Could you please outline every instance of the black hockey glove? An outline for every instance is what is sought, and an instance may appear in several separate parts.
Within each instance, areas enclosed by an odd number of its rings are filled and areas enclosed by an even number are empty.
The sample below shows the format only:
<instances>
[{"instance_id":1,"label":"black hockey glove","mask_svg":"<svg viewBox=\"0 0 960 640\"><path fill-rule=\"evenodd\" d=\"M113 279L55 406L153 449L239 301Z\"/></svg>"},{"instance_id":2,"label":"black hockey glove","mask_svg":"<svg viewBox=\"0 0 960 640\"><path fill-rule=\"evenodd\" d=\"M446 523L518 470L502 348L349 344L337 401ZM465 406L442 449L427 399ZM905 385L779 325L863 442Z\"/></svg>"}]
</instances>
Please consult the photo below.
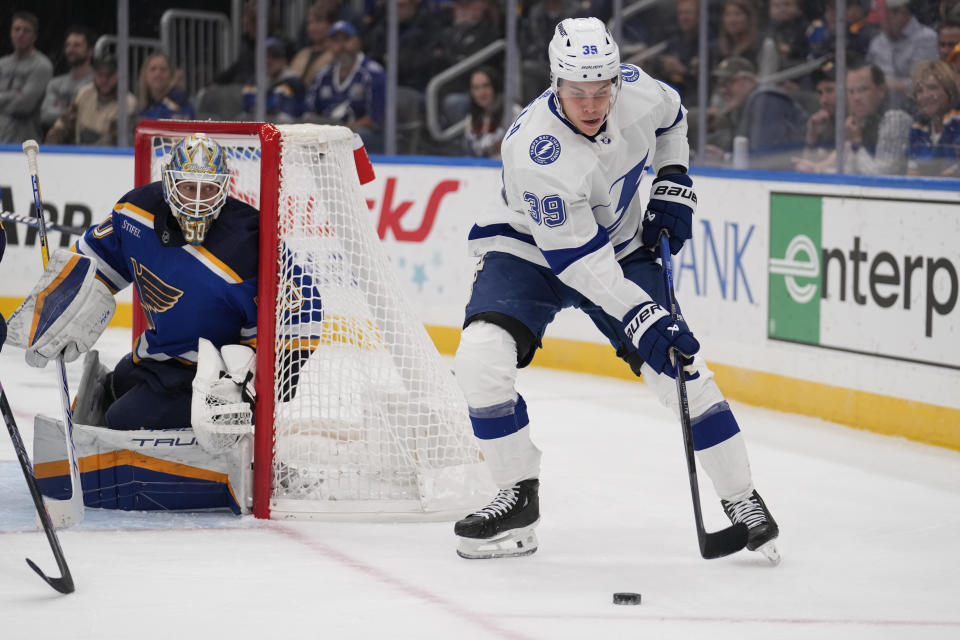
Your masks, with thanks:
<instances>
[{"instance_id":1,"label":"black hockey glove","mask_svg":"<svg viewBox=\"0 0 960 640\"><path fill-rule=\"evenodd\" d=\"M684 356L691 357L699 351L700 345L683 320L673 321L669 313L655 302L646 302L636 307L626 314L624 321L624 332L645 362L659 374L663 373L675 378L675 370L669 352L675 348Z\"/></svg>"},{"instance_id":2,"label":"black hockey glove","mask_svg":"<svg viewBox=\"0 0 960 640\"><path fill-rule=\"evenodd\" d=\"M676 255L682 247L684 242L692 237L692 219L697 203L696 195L692 187L692 180L688 175L681 173L671 173L656 178L653 182L647 209L643 219L641 240L644 246L656 252L660 235L663 230L668 231L671 254Z\"/></svg>"}]
</instances>

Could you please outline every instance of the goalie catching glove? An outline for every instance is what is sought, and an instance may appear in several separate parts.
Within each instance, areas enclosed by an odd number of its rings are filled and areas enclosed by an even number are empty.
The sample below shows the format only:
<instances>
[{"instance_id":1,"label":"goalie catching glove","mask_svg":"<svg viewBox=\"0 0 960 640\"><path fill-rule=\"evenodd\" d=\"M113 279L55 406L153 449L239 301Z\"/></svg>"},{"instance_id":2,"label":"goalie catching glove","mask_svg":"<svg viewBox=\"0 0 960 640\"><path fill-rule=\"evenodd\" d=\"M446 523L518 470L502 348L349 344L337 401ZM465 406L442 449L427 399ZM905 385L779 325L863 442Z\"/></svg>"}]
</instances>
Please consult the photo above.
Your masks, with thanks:
<instances>
[{"instance_id":1,"label":"goalie catching glove","mask_svg":"<svg viewBox=\"0 0 960 640\"><path fill-rule=\"evenodd\" d=\"M51 258L37 285L8 319L10 344L26 349L25 360L30 366L43 368L51 360L62 354L66 362L76 360L81 353L88 351L102 334L114 313L116 304L113 296L104 283L96 278L96 266L89 257L59 249Z\"/></svg>"},{"instance_id":2,"label":"goalie catching glove","mask_svg":"<svg viewBox=\"0 0 960 640\"><path fill-rule=\"evenodd\" d=\"M208 340L200 338L198 342L197 372L192 385L191 422L198 444L209 453L218 454L235 445L243 435L252 432L255 400L254 380L255 360L255 350L239 344L224 345L220 351Z\"/></svg>"},{"instance_id":3,"label":"goalie catching glove","mask_svg":"<svg viewBox=\"0 0 960 640\"><path fill-rule=\"evenodd\" d=\"M675 349L685 356L683 365L685 369L694 354L699 351L700 345L681 317L676 321L658 304L652 301L641 304L626 314L624 321L624 332L645 362L657 373L675 377L671 350Z\"/></svg>"}]
</instances>

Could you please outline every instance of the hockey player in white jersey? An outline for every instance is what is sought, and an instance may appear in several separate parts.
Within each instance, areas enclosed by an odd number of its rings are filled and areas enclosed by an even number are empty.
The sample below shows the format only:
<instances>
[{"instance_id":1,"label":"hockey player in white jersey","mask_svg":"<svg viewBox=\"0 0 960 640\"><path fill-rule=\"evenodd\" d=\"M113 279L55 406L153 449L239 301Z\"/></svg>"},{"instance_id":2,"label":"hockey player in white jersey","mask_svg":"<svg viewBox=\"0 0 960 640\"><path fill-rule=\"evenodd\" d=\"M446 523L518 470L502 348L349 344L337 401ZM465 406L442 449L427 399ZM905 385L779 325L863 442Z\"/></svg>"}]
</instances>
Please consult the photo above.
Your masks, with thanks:
<instances>
[{"instance_id":1,"label":"hockey player in white jersey","mask_svg":"<svg viewBox=\"0 0 960 640\"><path fill-rule=\"evenodd\" d=\"M684 322L672 322L656 249L661 232L667 232L674 255L690 237L696 198L689 175L686 112L676 91L632 65L620 64L618 47L601 21L593 17L559 22L548 48L552 86L520 113L503 140L503 206L482 215L469 234L471 249L480 259L455 361L456 376L466 398L474 431L499 490L490 505L455 523L459 555L468 559L526 555L537 551L538 495L541 452L533 443L525 403L514 387L518 369L530 364L547 326L561 308L573 306L587 313L622 357L667 406L678 409L670 352L673 348L689 357L685 366L694 448L730 519L748 525L748 547L776 560L777 525L753 486L746 449L737 422L699 352L701 346ZM636 191L648 166L656 175L646 209Z\"/></svg>"}]
</instances>

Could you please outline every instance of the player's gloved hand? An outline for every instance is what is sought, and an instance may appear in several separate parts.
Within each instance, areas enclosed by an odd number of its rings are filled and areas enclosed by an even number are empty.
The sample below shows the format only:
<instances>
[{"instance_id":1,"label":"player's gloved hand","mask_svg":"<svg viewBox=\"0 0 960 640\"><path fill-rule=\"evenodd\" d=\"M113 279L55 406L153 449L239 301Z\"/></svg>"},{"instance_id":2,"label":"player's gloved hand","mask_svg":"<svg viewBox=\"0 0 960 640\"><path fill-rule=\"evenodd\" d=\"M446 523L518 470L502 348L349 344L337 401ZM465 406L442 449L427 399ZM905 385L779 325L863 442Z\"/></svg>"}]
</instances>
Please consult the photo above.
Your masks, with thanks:
<instances>
[{"instance_id":1,"label":"player's gloved hand","mask_svg":"<svg viewBox=\"0 0 960 640\"><path fill-rule=\"evenodd\" d=\"M674 377L675 371L670 351L675 348L684 356L690 357L699 351L700 345L682 319L674 321L668 312L655 302L646 302L636 307L626 314L624 321L624 332L631 341L639 354L654 371Z\"/></svg>"},{"instance_id":2,"label":"player's gloved hand","mask_svg":"<svg viewBox=\"0 0 960 640\"><path fill-rule=\"evenodd\" d=\"M692 237L692 218L698 200L692 186L692 180L687 174L673 173L658 177L653 181L649 202L643 219L641 240L644 246L656 252L661 232L666 230L669 234L670 250L673 255L678 253L686 240Z\"/></svg>"},{"instance_id":3,"label":"player's gloved hand","mask_svg":"<svg viewBox=\"0 0 960 640\"><path fill-rule=\"evenodd\" d=\"M7 328L6 323L2 315L0 315L0 351L2 351L2 347L6 339L7 333Z\"/></svg>"}]
</instances>

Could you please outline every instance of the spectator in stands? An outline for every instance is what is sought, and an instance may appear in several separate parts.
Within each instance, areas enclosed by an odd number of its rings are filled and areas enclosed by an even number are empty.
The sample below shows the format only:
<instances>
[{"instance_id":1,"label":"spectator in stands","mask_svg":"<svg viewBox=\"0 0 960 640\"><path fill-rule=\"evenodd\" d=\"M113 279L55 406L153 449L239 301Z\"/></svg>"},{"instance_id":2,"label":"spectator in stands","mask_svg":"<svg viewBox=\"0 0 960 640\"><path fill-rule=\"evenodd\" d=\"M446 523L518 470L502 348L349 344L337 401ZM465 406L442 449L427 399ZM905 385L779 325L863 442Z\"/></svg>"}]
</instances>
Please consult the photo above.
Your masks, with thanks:
<instances>
[{"instance_id":1,"label":"spectator in stands","mask_svg":"<svg viewBox=\"0 0 960 640\"><path fill-rule=\"evenodd\" d=\"M960 0L941 0L938 5L937 18L937 24L942 24L949 21L956 21L960 20Z\"/></svg>"},{"instance_id":2,"label":"spectator in stands","mask_svg":"<svg viewBox=\"0 0 960 640\"><path fill-rule=\"evenodd\" d=\"M677 89L686 105L696 104L698 91L699 47L698 0L677 0L675 4L675 15L674 34L666 40L666 46L659 60L659 71L657 75Z\"/></svg>"},{"instance_id":3,"label":"spectator in stands","mask_svg":"<svg viewBox=\"0 0 960 640\"><path fill-rule=\"evenodd\" d=\"M306 34L309 44L297 52L290 64L290 68L299 75L305 86L309 86L318 72L332 61L333 55L329 48L328 35L331 22L329 18L327 6L324 0L320 0L311 5L306 14Z\"/></svg>"},{"instance_id":4,"label":"spectator in stands","mask_svg":"<svg viewBox=\"0 0 960 640\"><path fill-rule=\"evenodd\" d=\"M938 29L938 55L940 60L947 61L960 43L960 21L949 20L942 23Z\"/></svg>"},{"instance_id":5,"label":"spectator in stands","mask_svg":"<svg viewBox=\"0 0 960 640\"><path fill-rule=\"evenodd\" d=\"M877 33L877 29L871 24L867 22L867 17L871 4L871 0L848 0L846 4L845 21L847 26L846 43L846 49L865 56L869 47L870 42ZM836 35L836 7L833 1L826 1L824 7L824 14L823 19L813 19L807 31L807 38L810 56L814 58L833 53L835 49Z\"/></svg>"},{"instance_id":6,"label":"spectator in stands","mask_svg":"<svg viewBox=\"0 0 960 640\"><path fill-rule=\"evenodd\" d=\"M47 134L45 142L49 144L70 144L94 146L115 146L118 140L117 131L118 93L117 86L118 74L116 58L110 55L105 55L93 61L93 82L80 89L66 113L59 117ZM136 108L136 97L131 93L127 93L128 113L133 113Z\"/></svg>"},{"instance_id":7,"label":"spectator in stands","mask_svg":"<svg viewBox=\"0 0 960 640\"><path fill-rule=\"evenodd\" d=\"M960 93L954 72L948 64L941 60L920 63L913 73L913 94L918 115L909 132L908 173L912 175L949 176L956 177L960 173Z\"/></svg>"},{"instance_id":8,"label":"spectator in stands","mask_svg":"<svg viewBox=\"0 0 960 640\"><path fill-rule=\"evenodd\" d=\"M723 104L723 110L716 114L706 150L708 160L714 163L725 163L732 159L733 141L736 136L747 136L751 168L782 170L793 170L792 158L802 149L807 114L794 99L773 85L758 85L754 64L745 58L733 57L722 60L714 72Z\"/></svg>"},{"instance_id":9,"label":"spectator in stands","mask_svg":"<svg viewBox=\"0 0 960 640\"><path fill-rule=\"evenodd\" d=\"M92 31L87 27L75 25L67 29L63 49L63 55L69 69L66 73L56 76L48 83L41 107L41 126L44 131L48 130L70 107L79 89L93 81L92 59L94 51L95 37Z\"/></svg>"},{"instance_id":10,"label":"spectator in stands","mask_svg":"<svg viewBox=\"0 0 960 640\"><path fill-rule=\"evenodd\" d=\"M288 67L288 46L283 40L276 38L268 38L266 42L266 69L269 86L266 98L266 120L275 123L292 123L297 121L305 110L305 88L300 75ZM252 78L243 88L243 101L245 114L250 120L254 114L257 95L256 79Z\"/></svg>"},{"instance_id":11,"label":"spectator in stands","mask_svg":"<svg viewBox=\"0 0 960 640\"><path fill-rule=\"evenodd\" d=\"M229 67L215 77L214 84L222 85L241 84L256 73L256 35L257 13L257 0L246 0L241 10L241 36L237 56ZM268 34L272 32L268 25Z\"/></svg>"},{"instance_id":12,"label":"spectator in stands","mask_svg":"<svg viewBox=\"0 0 960 640\"><path fill-rule=\"evenodd\" d=\"M501 23L492 20L490 16L491 6L487 0L453 0L452 21L447 27L443 28L434 44L433 58L435 73L439 73L485 47L502 36ZM444 96L442 111L448 123L458 122L466 115L469 104L469 94L462 85Z\"/></svg>"},{"instance_id":13,"label":"spectator in stands","mask_svg":"<svg viewBox=\"0 0 960 640\"><path fill-rule=\"evenodd\" d=\"M525 101L533 100L549 83L549 67L543 63L543 52L547 50L549 42L553 36L557 23L568 17L575 16L579 8L578 0L541 0L531 5L525 17L522 18L518 26L519 36L519 46L523 78L523 92Z\"/></svg>"},{"instance_id":14,"label":"spectator in stands","mask_svg":"<svg viewBox=\"0 0 960 640\"><path fill-rule=\"evenodd\" d=\"M818 109L811 114L806 123L804 152L802 156L794 160L796 171L823 173L835 171L836 163L835 157L836 105L836 69L832 60L823 65L811 75L818 99Z\"/></svg>"},{"instance_id":15,"label":"spectator in stands","mask_svg":"<svg viewBox=\"0 0 960 640\"><path fill-rule=\"evenodd\" d=\"M186 92L179 85L179 73L175 72L169 57L161 52L155 52L146 58L141 67L138 83L137 97L139 110L136 119L179 119L188 120L195 118L195 110Z\"/></svg>"},{"instance_id":16,"label":"spectator in stands","mask_svg":"<svg viewBox=\"0 0 960 640\"><path fill-rule=\"evenodd\" d=\"M770 0L768 14L768 24L765 36L773 38L779 58L779 68L788 68L801 63L806 59L809 48L806 33L809 24L803 14L800 4L800 0Z\"/></svg>"},{"instance_id":17,"label":"spectator in stands","mask_svg":"<svg viewBox=\"0 0 960 640\"><path fill-rule=\"evenodd\" d=\"M757 9L752 0L725 0L723 6L720 31L717 40L710 51L710 59L714 67L721 61L727 58L736 57L744 58L756 65L760 49L760 44Z\"/></svg>"},{"instance_id":18,"label":"spectator in stands","mask_svg":"<svg viewBox=\"0 0 960 640\"><path fill-rule=\"evenodd\" d=\"M510 122L503 122L503 84L499 73L493 67L483 66L474 70L470 76L470 111L465 119L464 142L464 155L476 157L499 158L502 139ZM521 111L519 105L514 105L513 112L514 117Z\"/></svg>"},{"instance_id":19,"label":"spectator in stands","mask_svg":"<svg viewBox=\"0 0 960 640\"><path fill-rule=\"evenodd\" d=\"M849 69L846 79L847 103L845 173L892 175L905 173L909 133L913 119L908 113L894 106L883 71L875 64L866 64Z\"/></svg>"},{"instance_id":20,"label":"spectator in stands","mask_svg":"<svg viewBox=\"0 0 960 640\"><path fill-rule=\"evenodd\" d=\"M17 11L12 14L10 34L13 53L0 58L0 143L20 143L28 139L40 138L40 107L46 87L52 76L53 68L49 59L35 48L39 22L34 14L24 11Z\"/></svg>"},{"instance_id":21,"label":"spectator in stands","mask_svg":"<svg viewBox=\"0 0 960 640\"><path fill-rule=\"evenodd\" d=\"M398 59L397 84L423 93L434 72L434 62L429 55L421 55L412 53L433 51L440 26L432 11L420 0L395 0L397 9L398 29L398 50L400 54ZM385 62L387 36L386 7L381 3L381 9L374 17L363 39L363 47L366 54L376 61Z\"/></svg>"},{"instance_id":22,"label":"spectator in stands","mask_svg":"<svg viewBox=\"0 0 960 640\"><path fill-rule=\"evenodd\" d=\"M360 135L367 149L373 153L382 152L386 78L382 67L361 52L360 40L354 25L345 21L338 21L332 25L328 34L334 59L330 65L318 73L307 94L307 109L318 116L321 121L348 126Z\"/></svg>"},{"instance_id":23,"label":"spectator in stands","mask_svg":"<svg viewBox=\"0 0 960 640\"><path fill-rule=\"evenodd\" d=\"M886 0L886 12L883 20L881 33L875 36L871 42L867 54L867 62L874 64L882 70L886 78L888 87L900 96L906 96L910 88L911 72L919 63L937 59L937 33L930 27L920 24L912 14L909 5L909 0Z\"/></svg>"}]
</instances>

